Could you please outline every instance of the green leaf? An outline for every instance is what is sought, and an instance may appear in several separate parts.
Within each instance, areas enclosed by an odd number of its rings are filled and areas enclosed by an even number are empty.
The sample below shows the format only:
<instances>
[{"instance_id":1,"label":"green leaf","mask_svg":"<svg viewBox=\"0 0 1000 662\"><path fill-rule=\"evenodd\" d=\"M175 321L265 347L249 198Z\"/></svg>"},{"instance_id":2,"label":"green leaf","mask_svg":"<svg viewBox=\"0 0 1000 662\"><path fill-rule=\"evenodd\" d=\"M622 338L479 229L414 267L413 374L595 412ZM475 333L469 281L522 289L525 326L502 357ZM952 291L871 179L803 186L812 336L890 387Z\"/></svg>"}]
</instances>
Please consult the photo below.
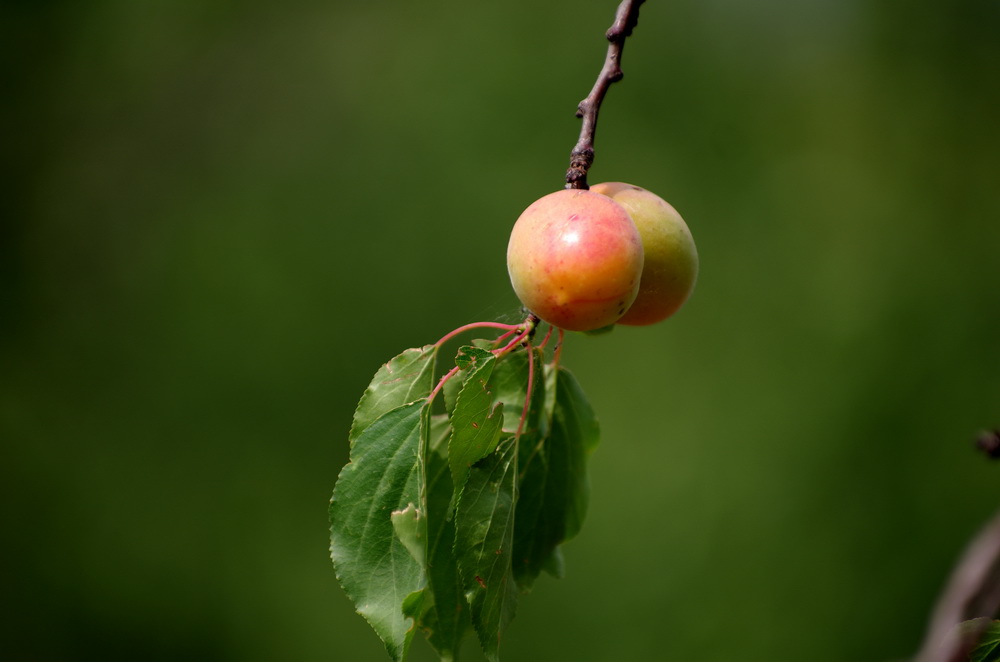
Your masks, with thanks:
<instances>
[{"instance_id":1,"label":"green leaf","mask_svg":"<svg viewBox=\"0 0 1000 662\"><path fill-rule=\"evenodd\" d=\"M514 615L517 599L517 588L511 569L516 494L517 446L513 439L506 439L493 453L472 467L457 505L455 554L457 558L464 590L471 609L472 621L486 656L492 662L497 662L500 637Z\"/></svg>"},{"instance_id":2,"label":"green leaf","mask_svg":"<svg viewBox=\"0 0 1000 662\"><path fill-rule=\"evenodd\" d=\"M487 348L469 345L459 347L455 362L458 367L462 370L467 370L471 367L479 365L485 360L494 356Z\"/></svg>"},{"instance_id":3,"label":"green leaf","mask_svg":"<svg viewBox=\"0 0 1000 662\"><path fill-rule=\"evenodd\" d=\"M433 598L426 607L420 623L427 636L429 642L443 659L457 660L461 642L471 625L469 607L462 590L453 549L455 534L453 487L447 455L447 443L450 431L447 418L442 416L434 420L427 459L427 493L429 580L430 592Z\"/></svg>"},{"instance_id":4,"label":"green leaf","mask_svg":"<svg viewBox=\"0 0 1000 662\"><path fill-rule=\"evenodd\" d=\"M494 368L490 383L496 399L503 403L504 421L503 432L510 434L516 433L523 411L529 374L529 356L534 362L534 386L527 419L521 435L531 435L539 432L544 386L542 366L542 351L536 349L529 353L525 351L515 351L503 357Z\"/></svg>"},{"instance_id":5,"label":"green leaf","mask_svg":"<svg viewBox=\"0 0 1000 662\"><path fill-rule=\"evenodd\" d=\"M1000 621L993 621L982 633L979 639L977 647L972 652L969 658L970 662L1000 662Z\"/></svg>"},{"instance_id":6,"label":"green leaf","mask_svg":"<svg viewBox=\"0 0 1000 662\"><path fill-rule=\"evenodd\" d=\"M456 358L456 365L459 369L458 373L445 383L442 390L446 412L449 416L453 413L458 394L461 389L468 374L468 369L471 365L474 369L477 359L487 358L492 342L484 340L473 340L473 345L460 346Z\"/></svg>"},{"instance_id":7,"label":"green leaf","mask_svg":"<svg viewBox=\"0 0 1000 662\"><path fill-rule=\"evenodd\" d=\"M351 460L340 473L330 505L331 537L331 555L339 581L361 615L368 621L384 643L389 654L398 662L404 658L412 637L413 621L404 614L404 607L411 616L417 610L422 596L415 596L425 585L425 571L408 548L417 549L420 537L427 538L420 531L420 449L423 435L427 435L426 400L418 400L387 412L366 426L356 439L351 452ZM405 545L397 531L407 540Z\"/></svg>"},{"instance_id":8,"label":"green leaf","mask_svg":"<svg viewBox=\"0 0 1000 662\"><path fill-rule=\"evenodd\" d=\"M593 411L572 374L561 368L556 374L548 369L546 382L553 383L555 392L546 393L552 404L551 432L547 438L541 438L529 454L521 452L522 464L514 539L514 572L521 589L528 590L543 569L558 577L563 575L562 560L558 546L578 533L586 512L589 490L586 469L586 457L597 444L599 429Z\"/></svg>"},{"instance_id":9,"label":"green leaf","mask_svg":"<svg viewBox=\"0 0 1000 662\"><path fill-rule=\"evenodd\" d=\"M397 407L428 396L433 386L434 361L437 351L435 346L430 345L417 349L408 349L385 364L378 370L360 400L355 412L352 427L349 434L349 440L352 446L363 431L380 416Z\"/></svg>"},{"instance_id":10,"label":"green leaf","mask_svg":"<svg viewBox=\"0 0 1000 662\"><path fill-rule=\"evenodd\" d=\"M409 503L405 509L392 512L391 519L394 531L400 541L418 564L422 566L425 564L426 549L427 521L415 504Z\"/></svg>"},{"instance_id":11,"label":"green leaf","mask_svg":"<svg viewBox=\"0 0 1000 662\"><path fill-rule=\"evenodd\" d=\"M574 436L580 439L584 448L588 453L593 451L598 444L600 436L600 428L593 409L581 387L573 374L564 368L560 368L558 372L556 406L554 417L562 419L564 427Z\"/></svg>"},{"instance_id":12,"label":"green leaf","mask_svg":"<svg viewBox=\"0 0 1000 662\"><path fill-rule=\"evenodd\" d=\"M556 547L543 565L543 570L559 580L565 578L565 562L560 547Z\"/></svg>"},{"instance_id":13,"label":"green leaf","mask_svg":"<svg viewBox=\"0 0 1000 662\"><path fill-rule=\"evenodd\" d=\"M471 466L494 451L499 440L503 421L502 404L495 404L489 381L497 359L491 352L468 346L463 348L459 355L464 361L456 360L468 373L463 386L458 395L451 419L452 434L449 444L449 459L455 491L460 491Z\"/></svg>"}]
</instances>

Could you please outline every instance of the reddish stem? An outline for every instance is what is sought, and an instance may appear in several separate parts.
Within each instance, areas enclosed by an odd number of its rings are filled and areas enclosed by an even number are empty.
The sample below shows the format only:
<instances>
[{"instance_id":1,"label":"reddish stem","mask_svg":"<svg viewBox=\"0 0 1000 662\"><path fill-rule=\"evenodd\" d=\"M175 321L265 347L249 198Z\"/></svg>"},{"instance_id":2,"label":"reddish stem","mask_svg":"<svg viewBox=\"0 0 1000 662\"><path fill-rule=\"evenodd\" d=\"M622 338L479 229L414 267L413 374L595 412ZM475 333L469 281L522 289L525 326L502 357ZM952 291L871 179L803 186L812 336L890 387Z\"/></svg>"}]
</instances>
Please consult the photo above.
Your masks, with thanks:
<instances>
[{"instance_id":1,"label":"reddish stem","mask_svg":"<svg viewBox=\"0 0 1000 662\"><path fill-rule=\"evenodd\" d=\"M439 347L452 338L464 332L475 329L482 328L500 329L507 331L516 331L522 327L522 325L514 325L492 322L476 322L461 326L442 337L435 345Z\"/></svg>"},{"instance_id":2,"label":"reddish stem","mask_svg":"<svg viewBox=\"0 0 1000 662\"><path fill-rule=\"evenodd\" d=\"M553 359L553 367L557 369L560 361L561 353L563 347L564 337L564 329L558 329L558 340L556 346L554 350Z\"/></svg>"},{"instance_id":3,"label":"reddish stem","mask_svg":"<svg viewBox=\"0 0 1000 662\"><path fill-rule=\"evenodd\" d=\"M519 439L522 433L528 413L534 384L534 355L531 344L529 339L527 347L529 357L527 387L526 395L518 427L516 432L515 439Z\"/></svg>"},{"instance_id":4,"label":"reddish stem","mask_svg":"<svg viewBox=\"0 0 1000 662\"><path fill-rule=\"evenodd\" d=\"M443 387L446 382L459 371L459 366L455 365L447 374L443 375L436 386L427 398L428 403L433 403L434 400L437 394Z\"/></svg>"},{"instance_id":5,"label":"reddish stem","mask_svg":"<svg viewBox=\"0 0 1000 662\"><path fill-rule=\"evenodd\" d=\"M520 328L519 326L518 329L511 330L506 332L495 339L494 342L495 345L499 345L502 341L511 336L515 334Z\"/></svg>"},{"instance_id":6,"label":"reddish stem","mask_svg":"<svg viewBox=\"0 0 1000 662\"><path fill-rule=\"evenodd\" d=\"M514 349L530 336L532 329L530 326L517 336L504 347L500 349L491 350L497 358L499 358L508 353Z\"/></svg>"},{"instance_id":7,"label":"reddish stem","mask_svg":"<svg viewBox=\"0 0 1000 662\"><path fill-rule=\"evenodd\" d=\"M540 349L544 349L549 341L552 335L554 327L550 325L546 334L541 343L537 346L539 350Z\"/></svg>"}]
</instances>

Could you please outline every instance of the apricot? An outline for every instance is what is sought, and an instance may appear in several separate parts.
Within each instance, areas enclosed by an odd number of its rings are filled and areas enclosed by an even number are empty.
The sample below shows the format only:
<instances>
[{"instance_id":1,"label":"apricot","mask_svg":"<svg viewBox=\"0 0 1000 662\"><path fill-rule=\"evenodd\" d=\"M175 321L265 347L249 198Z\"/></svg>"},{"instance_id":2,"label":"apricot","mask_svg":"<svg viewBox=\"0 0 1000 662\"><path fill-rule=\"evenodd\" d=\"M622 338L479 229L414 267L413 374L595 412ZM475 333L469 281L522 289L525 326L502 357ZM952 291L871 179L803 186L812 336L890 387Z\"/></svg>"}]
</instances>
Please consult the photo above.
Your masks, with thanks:
<instances>
[{"instance_id":1,"label":"apricot","mask_svg":"<svg viewBox=\"0 0 1000 662\"><path fill-rule=\"evenodd\" d=\"M637 227L644 247L644 264L638 295L632 305L616 323L626 325L649 325L666 319L675 313L690 296L697 278L699 263L696 247L688 226L674 207L655 194L637 186L619 182L610 182L593 185L590 191L610 197L626 209Z\"/></svg>"},{"instance_id":2,"label":"apricot","mask_svg":"<svg viewBox=\"0 0 1000 662\"><path fill-rule=\"evenodd\" d=\"M560 190L540 198L522 213L513 227L507 251L508 270L515 293L528 309L543 320L559 328L576 331L589 331L613 324L628 310L637 295L643 266L643 249L640 234L627 211L609 197L588 190Z\"/></svg>"}]
</instances>

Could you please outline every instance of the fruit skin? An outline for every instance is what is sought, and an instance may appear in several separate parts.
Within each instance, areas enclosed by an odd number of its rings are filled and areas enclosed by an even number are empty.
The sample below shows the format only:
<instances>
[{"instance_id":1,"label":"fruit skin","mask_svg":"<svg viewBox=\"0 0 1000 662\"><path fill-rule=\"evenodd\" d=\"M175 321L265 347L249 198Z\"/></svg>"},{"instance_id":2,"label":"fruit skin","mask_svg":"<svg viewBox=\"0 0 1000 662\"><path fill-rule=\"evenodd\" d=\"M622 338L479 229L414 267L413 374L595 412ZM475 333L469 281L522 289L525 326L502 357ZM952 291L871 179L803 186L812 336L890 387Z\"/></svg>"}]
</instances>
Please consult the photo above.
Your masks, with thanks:
<instances>
[{"instance_id":1,"label":"fruit skin","mask_svg":"<svg viewBox=\"0 0 1000 662\"><path fill-rule=\"evenodd\" d=\"M675 313L689 297L697 279L699 263L696 247L688 226L673 206L655 194L637 186L619 182L608 182L592 186L590 190L610 197L624 207L632 218L641 236L645 253L644 266L638 296L632 305L617 323L627 325L649 325L666 319Z\"/></svg>"},{"instance_id":2,"label":"fruit skin","mask_svg":"<svg viewBox=\"0 0 1000 662\"><path fill-rule=\"evenodd\" d=\"M607 326L617 321L632 304L638 292L643 263L643 247L638 229L623 207L606 196L591 191L566 189L546 195L529 206L517 220L511 233L507 254L508 270L515 293L528 309L543 320L559 328L576 331L587 331Z\"/></svg>"}]
</instances>

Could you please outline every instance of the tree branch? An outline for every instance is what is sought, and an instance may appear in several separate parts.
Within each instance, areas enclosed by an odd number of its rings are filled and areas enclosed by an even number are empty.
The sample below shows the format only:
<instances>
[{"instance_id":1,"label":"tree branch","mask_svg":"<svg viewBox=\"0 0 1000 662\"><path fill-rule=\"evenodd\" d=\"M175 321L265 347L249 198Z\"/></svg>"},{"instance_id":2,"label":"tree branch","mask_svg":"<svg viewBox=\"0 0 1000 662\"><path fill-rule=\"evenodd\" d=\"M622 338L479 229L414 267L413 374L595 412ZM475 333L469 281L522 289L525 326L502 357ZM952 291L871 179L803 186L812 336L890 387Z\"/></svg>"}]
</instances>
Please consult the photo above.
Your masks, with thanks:
<instances>
[{"instance_id":1,"label":"tree branch","mask_svg":"<svg viewBox=\"0 0 1000 662\"><path fill-rule=\"evenodd\" d=\"M951 577L935 608L927 634L922 647L914 662L960 662L966 660L992 618L996 616L1000 605L1000 515L998 515L974 539L954 569ZM979 618L984 620L959 629L959 624Z\"/></svg>"},{"instance_id":2,"label":"tree branch","mask_svg":"<svg viewBox=\"0 0 1000 662\"><path fill-rule=\"evenodd\" d=\"M571 153L570 166L566 174L566 188L575 189L588 189L587 174L594 160L594 142L599 109L610 85L624 77L620 66L625 40L637 25L639 9L644 0L622 0L616 12L615 21L606 33L606 37L609 42L608 50L604 65L589 95L578 105L576 116L582 119L580 138Z\"/></svg>"},{"instance_id":3,"label":"tree branch","mask_svg":"<svg viewBox=\"0 0 1000 662\"><path fill-rule=\"evenodd\" d=\"M994 430L981 433L976 441L976 447L993 459L1000 459L1000 430Z\"/></svg>"},{"instance_id":4,"label":"tree branch","mask_svg":"<svg viewBox=\"0 0 1000 662\"><path fill-rule=\"evenodd\" d=\"M1000 617L1000 512L974 538L955 567L946 587L937 602L921 649L913 662L965 662L993 618Z\"/></svg>"}]
</instances>

